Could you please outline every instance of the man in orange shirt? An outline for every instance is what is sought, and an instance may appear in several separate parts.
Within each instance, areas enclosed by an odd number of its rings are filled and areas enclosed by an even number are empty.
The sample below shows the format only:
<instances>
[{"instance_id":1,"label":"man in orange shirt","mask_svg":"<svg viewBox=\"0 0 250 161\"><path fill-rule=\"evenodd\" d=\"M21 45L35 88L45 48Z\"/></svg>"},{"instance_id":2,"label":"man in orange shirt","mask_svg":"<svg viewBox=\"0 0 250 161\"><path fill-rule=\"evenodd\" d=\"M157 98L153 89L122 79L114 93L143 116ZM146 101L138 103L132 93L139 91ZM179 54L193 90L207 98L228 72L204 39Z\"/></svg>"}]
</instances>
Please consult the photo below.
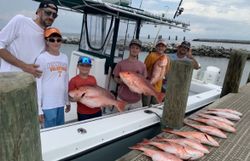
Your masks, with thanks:
<instances>
[{"instance_id":1,"label":"man in orange shirt","mask_svg":"<svg viewBox=\"0 0 250 161\"><path fill-rule=\"evenodd\" d=\"M167 44L165 40L161 39L159 39L156 44L156 48L155 46L156 51L154 52L150 52L146 58L144 62L146 66L148 74L149 79L151 79L152 73L153 73L154 65L157 61L162 55L166 55L165 51L167 48ZM148 97L144 96L143 99L143 103L144 107L146 105L153 104L157 104L157 102L155 98L153 97ZM157 92L161 92L162 86L162 80L160 80L153 84L153 85ZM166 72L168 72L170 65L170 61L169 57L167 57L168 61L166 68Z\"/></svg>"}]
</instances>

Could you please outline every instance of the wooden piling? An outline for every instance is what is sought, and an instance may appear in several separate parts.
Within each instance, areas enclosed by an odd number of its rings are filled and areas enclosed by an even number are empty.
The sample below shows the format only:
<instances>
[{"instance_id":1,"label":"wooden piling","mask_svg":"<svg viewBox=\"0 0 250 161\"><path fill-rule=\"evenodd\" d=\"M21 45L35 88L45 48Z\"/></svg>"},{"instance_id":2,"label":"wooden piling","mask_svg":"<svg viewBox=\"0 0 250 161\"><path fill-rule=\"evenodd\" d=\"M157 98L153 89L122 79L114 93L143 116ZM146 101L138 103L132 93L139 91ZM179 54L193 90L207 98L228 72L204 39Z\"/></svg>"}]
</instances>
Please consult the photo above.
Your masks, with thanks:
<instances>
[{"instance_id":1,"label":"wooden piling","mask_svg":"<svg viewBox=\"0 0 250 161\"><path fill-rule=\"evenodd\" d=\"M42 159L41 151L40 132L38 121L37 99L36 94L36 86L34 78L32 75L26 73L20 72L16 73L0 73L0 130L1 128L0 137L0 161L41 161Z\"/></svg>"},{"instance_id":2,"label":"wooden piling","mask_svg":"<svg viewBox=\"0 0 250 161\"><path fill-rule=\"evenodd\" d=\"M188 97L192 76L193 67L191 62L185 61L175 61L171 62L170 72L168 74L167 79L167 83L165 100L164 104L163 115L161 121L162 127L166 127L167 126L170 128L178 129L182 127L183 125L183 121L187 104Z\"/></svg>"},{"instance_id":3,"label":"wooden piling","mask_svg":"<svg viewBox=\"0 0 250 161\"><path fill-rule=\"evenodd\" d=\"M239 88L242 74L244 69L246 60L248 55L242 51L238 50L234 50L230 56L230 58L225 76L222 90L220 98L230 93L238 93Z\"/></svg>"}]
</instances>

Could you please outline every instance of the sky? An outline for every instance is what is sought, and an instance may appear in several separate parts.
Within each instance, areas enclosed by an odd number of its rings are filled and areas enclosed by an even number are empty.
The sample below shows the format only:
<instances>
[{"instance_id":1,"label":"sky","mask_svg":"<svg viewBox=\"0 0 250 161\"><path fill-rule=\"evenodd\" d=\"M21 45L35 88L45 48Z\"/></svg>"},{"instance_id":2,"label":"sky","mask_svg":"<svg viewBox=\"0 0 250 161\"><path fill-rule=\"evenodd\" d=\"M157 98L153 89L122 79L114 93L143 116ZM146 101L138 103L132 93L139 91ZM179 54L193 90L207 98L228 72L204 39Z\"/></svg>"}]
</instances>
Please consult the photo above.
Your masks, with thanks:
<instances>
[{"instance_id":1,"label":"sky","mask_svg":"<svg viewBox=\"0 0 250 161\"><path fill-rule=\"evenodd\" d=\"M181 7L185 8L184 11L180 16L176 17L176 20L185 22L190 24L191 31L184 32L179 29L171 29L162 27L160 30L160 34L167 38L168 36L175 37L175 36L184 37L184 35L187 39L204 38L230 39L239 40L250 40L250 0L183 0ZM4 27L12 17L18 14L22 14L26 16L35 18L35 12L39 4L31 0L1 0L0 11L0 29ZM158 14L165 14L169 18L173 18L175 12L180 1L178 0L132 0L131 6L137 7L141 6L142 9ZM60 28L63 33L80 33L81 29L82 18L82 14L61 10L59 10L59 16L56 20L53 26ZM159 25L155 30L150 32L153 36L157 34ZM10 3L14 4L16 5L10 5Z\"/></svg>"}]
</instances>

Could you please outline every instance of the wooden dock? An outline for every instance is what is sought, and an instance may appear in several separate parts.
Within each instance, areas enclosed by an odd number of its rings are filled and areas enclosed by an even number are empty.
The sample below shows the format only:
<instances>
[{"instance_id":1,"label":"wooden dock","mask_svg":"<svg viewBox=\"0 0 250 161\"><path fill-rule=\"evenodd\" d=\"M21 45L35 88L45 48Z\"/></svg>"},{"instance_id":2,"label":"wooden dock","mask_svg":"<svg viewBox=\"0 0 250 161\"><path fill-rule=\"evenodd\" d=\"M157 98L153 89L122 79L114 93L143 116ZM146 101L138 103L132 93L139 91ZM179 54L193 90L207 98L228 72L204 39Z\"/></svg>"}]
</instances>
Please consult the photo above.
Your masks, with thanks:
<instances>
[{"instance_id":1,"label":"wooden dock","mask_svg":"<svg viewBox=\"0 0 250 161\"><path fill-rule=\"evenodd\" d=\"M226 139L221 139L216 137L212 137L218 141L220 145L218 148L214 147L208 146L210 153L198 160L201 161L250 161L250 84L240 87L239 93L231 93L223 97L215 102L204 108L204 109L209 108L228 108L236 110L243 113L241 120L237 122L235 126L237 130L236 133L229 133L225 132L228 138ZM136 150L133 150L128 153L116 161L150 161L152 160L141 152ZM178 138L172 134L162 133L158 135L168 138ZM185 126L180 129L180 131L196 131L188 126Z\"/></svg>"}]
</instances>

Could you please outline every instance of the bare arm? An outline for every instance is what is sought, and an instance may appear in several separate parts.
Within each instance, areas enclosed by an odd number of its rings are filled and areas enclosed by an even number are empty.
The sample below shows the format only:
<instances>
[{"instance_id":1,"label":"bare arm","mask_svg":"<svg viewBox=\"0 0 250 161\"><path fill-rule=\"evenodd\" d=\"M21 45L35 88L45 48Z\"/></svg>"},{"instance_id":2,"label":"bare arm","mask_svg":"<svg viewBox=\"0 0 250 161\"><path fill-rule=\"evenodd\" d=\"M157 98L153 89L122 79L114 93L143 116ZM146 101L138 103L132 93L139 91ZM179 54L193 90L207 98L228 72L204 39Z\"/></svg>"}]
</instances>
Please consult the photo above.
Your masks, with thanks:
<instances>
[{"instance_id":1,"label":"bare arm","mask_svg":"<svg viewBox=\"0 0 250 161\"><path fill-rule=\"evenodd\" d=\"M192 60L193 68L196 69L196 70L200 68L200 66L196 59L193 57L192 53L192 49L190 48L188 52L187 57L188 58Z\"/></svg>"},{"instance_id":2,"label":"bare arm","mask_svg":"<svg viewBox=\"0 0 250 161\"><path fill-rule=\"evenodd\" d=\"M122 84L123 83L121 79L119 77L115 76L114 75L114 79L117 84Z\"/></svg>"},{"instance_id":3,"label":"bare arm","mask_svg":"<svg viewBox=\"0 0 250 161\"><path fill-rule=\"evenodd\" d=\"M0 49L0 58L1 58L7 62L21 69L25 72L29 73L36 77L40 77L42 73L43 72L37 69L39 66L35 64L27 64L22 61L18 59L9 52L8 50L4 49Z\"/></svg>"}]
</instances>

